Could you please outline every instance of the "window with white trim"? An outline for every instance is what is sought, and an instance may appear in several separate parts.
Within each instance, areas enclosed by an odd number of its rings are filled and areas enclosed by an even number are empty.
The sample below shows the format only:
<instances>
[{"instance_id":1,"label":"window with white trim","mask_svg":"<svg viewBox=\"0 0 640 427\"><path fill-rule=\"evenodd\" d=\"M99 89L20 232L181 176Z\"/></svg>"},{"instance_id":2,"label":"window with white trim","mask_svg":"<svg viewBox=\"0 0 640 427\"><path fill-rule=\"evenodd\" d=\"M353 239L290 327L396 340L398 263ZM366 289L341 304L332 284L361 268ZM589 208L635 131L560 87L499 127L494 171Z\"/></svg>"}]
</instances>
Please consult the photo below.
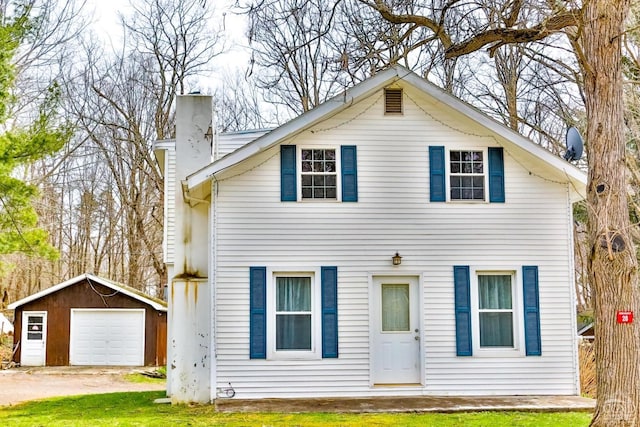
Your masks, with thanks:
<instances>
[{"instance_id":1,"label":"window with white trim","mask_svg":"<svg viewBox=\"0 0 640 427\"><path fill-rule=\"evenodd\" d=\"M301 178L301 194L303 200L324 199L337 200L338 176L336 149L309 149L301 148L301 166L300 170Z\"/></svg>"},{"instance_id":2,"label":"window with white trim","mask_svg":"<svg viewBox=\"0 0 640 427\"><path fill-rule=\"evenodd\" d=\"M313 358L320 357L318 352L321 329L319 314L320 292L320 284L315 282L318 275L311 273L273 273L271 284L268 289L268 330L267 345L269 358Z\"/></svg>"},{"instance_id":3,"label":"window with white trim","mask_svg":"<svg viewBox=\"0 0 640 427\"><path fill-rule=\"evenodd\" d=\"M483 150L451 150L449 153L449 180L450 200L466 200L485 201L485 181L486 177L485 154Z\"/></svg>"},{"instance_id":4,"label":"window with white trim","mask_svg":"<svg viewBox=\"0 0 640 427\"><path fill-rule=\"evenodd\" d=\"M480 348L514 348L514 315L513 274L478 274L477 279L478 307L479 342Z\"/></svg>"},{"instance_id":5,"label":"window with white trim","mask_svg":"<svg viewBox=\"0 0 640 427\"><path fill-rule=\"evenodd\" d=\"M522 279L517 273L517 269L498 270L472 269L470 294L471 298L471 322L473 355L478 356L497 357L524 356L525 344L522 301Z\"/></svg>"}]
</instances>

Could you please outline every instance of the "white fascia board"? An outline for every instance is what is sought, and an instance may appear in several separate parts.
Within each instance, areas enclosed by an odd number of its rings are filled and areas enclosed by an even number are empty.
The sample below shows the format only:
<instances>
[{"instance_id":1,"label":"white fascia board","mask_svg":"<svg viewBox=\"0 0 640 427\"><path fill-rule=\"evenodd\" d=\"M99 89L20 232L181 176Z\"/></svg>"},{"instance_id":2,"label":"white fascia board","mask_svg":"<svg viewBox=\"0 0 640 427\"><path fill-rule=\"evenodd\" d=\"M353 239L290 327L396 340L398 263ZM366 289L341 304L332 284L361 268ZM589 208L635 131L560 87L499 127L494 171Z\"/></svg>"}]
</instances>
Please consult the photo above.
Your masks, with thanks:
<instances>
[{"instance_id":1,"label":"white fascia board","mask_svg":"<svg viewBox=\"0 0 640 427\"><path fill-rule=\"evenodd\" d=\"M145 297L120 286L115 283L87 273L86 273L48 288L12 303L6 307L9 309L15 309L20 306L58 291L86 279L90 281L96 282L107 287L150 305L155 309L161 311L167 311L167 307L151 299Z\"/></svg>"},{"instance_id":2,"label":"white fascia board","mask_svg":"<svg viewBox=\"0 0 640 427\"><path fill-rule=\"evenodd\" d=\"M170 140L159 140L155 141L152 145L152 149L158 166L160 170L163 177L165 173L165 155L166 151L171 150L175 150L175 138Z\"/></svg>"},{"instance_id":3,"label":"white fascia board","mask_svg":"<svg viewBox=\"0 0 640 427\"><path fill-rule=\"evenodd\" d=\"M284 139L289 138L307 129L311 126L340 112L383 87L398 77L398 71L395 67L380 72L371 78L336 96L307 112L295 118L270 132L188 176L187 183L189 189L197 187L217 173L271 147Z\"/></svg>"}]
</instances>

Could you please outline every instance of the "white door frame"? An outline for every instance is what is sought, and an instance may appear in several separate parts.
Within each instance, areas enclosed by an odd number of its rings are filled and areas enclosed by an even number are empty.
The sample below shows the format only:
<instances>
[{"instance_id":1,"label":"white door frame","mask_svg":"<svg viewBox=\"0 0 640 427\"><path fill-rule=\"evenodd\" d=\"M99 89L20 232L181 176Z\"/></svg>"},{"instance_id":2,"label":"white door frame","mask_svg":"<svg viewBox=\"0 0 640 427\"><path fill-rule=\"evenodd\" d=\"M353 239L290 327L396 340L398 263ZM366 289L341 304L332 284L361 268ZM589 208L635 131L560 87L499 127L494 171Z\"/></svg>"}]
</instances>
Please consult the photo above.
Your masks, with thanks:
<instances>
[{"instance_id":1,"label":"white door frame","mask_svg":"<svg viewBox=\"0 0 640 427\"><path fill-rule=\"evenodd\" d=\"M418 332L413 335L417 337L418 345L417 355L418 359L418 383L410 383L406 386L421 386L425 384L424 353L424 343L423 288L423 277L421 273L402 272L369 274L369 340L370 386L385 387L384 383L380 384L375 382L375 371L376 367L375 352L375 329L380 319L379 308L376 303L378 298L374 298L374 292L377 292L376 280L381 279L388 279L393 282L409 281L408 283L414 283L417 288L416 292L414 293L416 301L411 301L411 310L415 310L417 315ZM403 384L388 384L395 387Z\"/></svg>"},{"instance_id":2,"label":"white door frame","mask_svg":"<svg viewBox=\"0 0 640 427\"><path fill-rule=\"evenodd\" d=\"M22 366L46 366L47 334L47 311L23 311L22 316L21 345L21 353L20 362ZM28 340L29 326L28 322L29 316L42 316L42 340Z\"/></svg>"}]
</instances>

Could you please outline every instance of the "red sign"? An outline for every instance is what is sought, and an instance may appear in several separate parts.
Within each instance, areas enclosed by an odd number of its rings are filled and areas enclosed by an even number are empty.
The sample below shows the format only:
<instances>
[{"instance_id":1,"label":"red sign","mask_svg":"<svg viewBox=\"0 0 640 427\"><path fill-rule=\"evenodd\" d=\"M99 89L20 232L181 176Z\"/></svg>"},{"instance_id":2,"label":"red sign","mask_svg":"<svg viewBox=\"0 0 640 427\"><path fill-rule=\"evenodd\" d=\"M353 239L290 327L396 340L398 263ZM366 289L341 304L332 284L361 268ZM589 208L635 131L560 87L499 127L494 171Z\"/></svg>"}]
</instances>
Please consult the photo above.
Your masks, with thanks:
<instances>
[{"instance_id":1,"label":"red sign","mask_svg":"<svg viewBox=\"0 0 640 427\"><path fill-rule=\"evenodd\" d=\"M631 311L617 311L617 323L621 324L625 324L632 323L633 321L633 312Z\"/></svg>"}]
</instances>

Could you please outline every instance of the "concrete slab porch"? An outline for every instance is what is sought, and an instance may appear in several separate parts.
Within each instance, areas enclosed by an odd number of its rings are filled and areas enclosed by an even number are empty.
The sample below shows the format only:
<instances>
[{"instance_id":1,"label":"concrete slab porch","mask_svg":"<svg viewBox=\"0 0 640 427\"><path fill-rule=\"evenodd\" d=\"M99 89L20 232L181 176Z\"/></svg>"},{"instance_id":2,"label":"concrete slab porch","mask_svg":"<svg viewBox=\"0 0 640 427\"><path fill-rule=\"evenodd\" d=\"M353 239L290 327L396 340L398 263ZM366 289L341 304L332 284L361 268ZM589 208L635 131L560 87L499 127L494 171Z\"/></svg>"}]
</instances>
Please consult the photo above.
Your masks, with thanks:
<instances>
[{"instance_id":1,"label":"concrete slab porch","mask_svg":"<svg viewBox=\"0 0 640 427\"><path fill-rule=\"evenodd\" d=\"M302 399L217 399L215 403L217 410L221 412L271 412L294 413L317 412L352 413L413 412L419 413L436 412L446 413L459 412L492 411L514 411L559 412L574 411L587 412L594 411L596 400L577 396L463 396L426 396L424 397L384 397L362 398L324 398Z\"/></svg>"}]
</instances>

